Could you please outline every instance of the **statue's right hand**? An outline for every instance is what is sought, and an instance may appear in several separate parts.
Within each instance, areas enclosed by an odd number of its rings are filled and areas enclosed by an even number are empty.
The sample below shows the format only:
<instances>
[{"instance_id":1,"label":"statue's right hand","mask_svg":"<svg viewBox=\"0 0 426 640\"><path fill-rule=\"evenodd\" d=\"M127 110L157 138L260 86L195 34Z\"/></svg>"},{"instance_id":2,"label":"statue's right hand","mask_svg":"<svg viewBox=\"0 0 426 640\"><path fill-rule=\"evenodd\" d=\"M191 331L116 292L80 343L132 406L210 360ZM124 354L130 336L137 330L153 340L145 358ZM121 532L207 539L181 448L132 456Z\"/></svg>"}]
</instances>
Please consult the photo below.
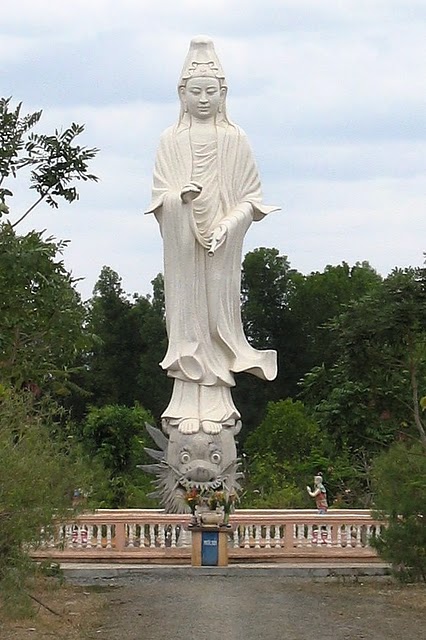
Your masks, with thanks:
<instances>
[{"instance_id":1,"label":"statue's right hand","mask_svg":"<svg viewBox=\"0 0 426 640\"><path fill-rule=\"evenodd\" d=\"M197 197L199 196L202 190L202 186L198 183L192 182L183 187L181 191L180 197L185 204L189 203Z\"/></svg>"}]
</instances>

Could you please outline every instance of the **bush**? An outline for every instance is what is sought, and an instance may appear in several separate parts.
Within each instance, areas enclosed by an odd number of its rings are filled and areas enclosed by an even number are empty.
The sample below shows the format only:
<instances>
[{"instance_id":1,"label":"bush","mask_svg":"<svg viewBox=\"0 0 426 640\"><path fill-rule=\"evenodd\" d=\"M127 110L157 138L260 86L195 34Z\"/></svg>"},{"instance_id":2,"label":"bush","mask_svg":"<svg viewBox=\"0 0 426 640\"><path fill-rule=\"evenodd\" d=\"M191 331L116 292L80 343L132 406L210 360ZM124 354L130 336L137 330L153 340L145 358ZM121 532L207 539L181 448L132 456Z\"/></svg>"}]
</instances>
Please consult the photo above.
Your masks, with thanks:
<instances>
[{"instance_id":1,"label":"bush","mask_svg":"<svg viewBox=\"0 0 426 640\"><path fill-rule=\"evenodd\" d=\"M85 486L86 465L73 457L63 442L55 441L50 434L55 431L55 424L58 419L58 408L47 400L36 401L30 392L17 392L1 387L0 392L0 589L3 607L13 606L16 613L27 612L29 599L25 592L27 579L33 567L28 554L29 549L36 547L53 533L54 520L70 514L74 488Z\"/></svg>"},{"instance_id":2,"label":"bush","mask_svg":"<svg viewBox=\"0 0 426 640\"><path fill-rule=\"evenodd\" d=\"M147 497L148 493L152 492L152 483L150 477L137 468L137 465L150 462L144 448L146 441L145 422L153 423L153 419L150 413L142 407L138 405L131 407L120 405L106 405L100 408L91 407L85 420L79 427L78 435L87 454L96 462L103 466L106 482L96 488L93 496L98 507L109 508L128 508L157 506L154 502Z\"/></svg>"},{"instance_id":3,"label":"bush","mask_svg":"<svg viewBox=\"0 0 426 640\"><path fill-rule=\"evenodd\" d=\"M375 495L375 505L378 516L387 522L387 529L371 542L383 559L392 563L394 574L403 581L426 581L426 494L425 489L426 467L426 452L420 444L397 443L377 458L373 467Z\"/></svg>"}]
</instances>

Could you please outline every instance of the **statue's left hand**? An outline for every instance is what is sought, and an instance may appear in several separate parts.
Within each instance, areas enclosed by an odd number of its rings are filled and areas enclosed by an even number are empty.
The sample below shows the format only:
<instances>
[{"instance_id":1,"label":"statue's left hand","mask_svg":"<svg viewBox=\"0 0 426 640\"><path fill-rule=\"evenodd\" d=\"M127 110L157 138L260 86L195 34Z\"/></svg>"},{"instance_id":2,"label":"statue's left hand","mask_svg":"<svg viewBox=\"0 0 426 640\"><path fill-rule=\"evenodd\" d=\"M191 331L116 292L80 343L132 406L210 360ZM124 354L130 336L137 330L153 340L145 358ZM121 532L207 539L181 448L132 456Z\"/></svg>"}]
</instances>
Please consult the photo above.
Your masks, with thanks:
<instances>
[{"instance_id":1,"label":"statue's left hand","mask_svg":"<svg viewBox=\"0 0 426 640\"><path fill-rule=\"evenodd\" d=\"M222 246L226 239L227 233L227 227L223 224L219 224L214 230L210 238L210 246L209 253L212 254L221 246Z\"/></svg>"}]
</instances>

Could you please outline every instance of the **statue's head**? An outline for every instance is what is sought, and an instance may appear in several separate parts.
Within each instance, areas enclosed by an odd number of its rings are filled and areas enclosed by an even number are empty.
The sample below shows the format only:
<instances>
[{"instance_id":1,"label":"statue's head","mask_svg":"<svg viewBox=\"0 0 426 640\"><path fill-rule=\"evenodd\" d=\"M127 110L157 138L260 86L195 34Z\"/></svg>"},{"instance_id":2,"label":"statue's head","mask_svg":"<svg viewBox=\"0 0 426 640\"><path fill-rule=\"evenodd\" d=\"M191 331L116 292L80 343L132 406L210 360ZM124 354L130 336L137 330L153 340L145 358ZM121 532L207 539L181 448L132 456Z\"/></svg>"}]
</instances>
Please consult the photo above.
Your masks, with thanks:
<instances>
[{"instance_id":1,"label":"statue's head","mask_svg":"<svg viewBox=\"0 0 426 640\"><path fill-rule=\"evenodd\" d=\"M213 42L208 36L197 36L191 40L190 46L178 84L178 89L181 106L180 121L184 119L187 114L197 119L203 120L215 117L216 121L226 120L226 99L227 87L223 70L215 51Z\"/></svg>"},{"instance_id":2,"label":"statue's head","mask_svg":"<svg viewBox=\"0 0 426 640\"><path fill-rule=\"evenodd\" d=\"M146 424L147 430L162 451L147 449L148 453L159 461L155 465L141 465L141 469L158 475L155 482L156 490L153 495L160 499L167 512L185 512L187 508L184 498L186 493L194 488L204 491L211 489L221 489L231 492L241 489L238 481L242 475L239 471L239 465L234 437L240 426L232 427L225 427L217 434L207 434L202 430L192 434L183 434L176 428L171 430L168 440L160 430Z\"/></svg>"},{"instance_id":3,"label":"statue's head","mask_svg":"<svg viewBox=\"0 0 426 640\"><path fill-rule=\"evenodd\" d=\"M321 473L318 473L314 478L314 482L315 486L319 487L320 486L323 484L323 477Z\"/></svg>"}]
</instances>

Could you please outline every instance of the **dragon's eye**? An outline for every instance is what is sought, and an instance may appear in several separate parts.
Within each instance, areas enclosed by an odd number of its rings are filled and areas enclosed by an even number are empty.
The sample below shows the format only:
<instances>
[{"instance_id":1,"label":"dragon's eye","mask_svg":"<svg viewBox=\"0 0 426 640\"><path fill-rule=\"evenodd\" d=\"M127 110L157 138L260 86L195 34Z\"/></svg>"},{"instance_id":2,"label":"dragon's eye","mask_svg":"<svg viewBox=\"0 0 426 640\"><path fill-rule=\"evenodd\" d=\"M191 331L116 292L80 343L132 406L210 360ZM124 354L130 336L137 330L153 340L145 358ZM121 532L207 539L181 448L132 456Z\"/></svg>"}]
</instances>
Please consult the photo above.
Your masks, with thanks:
<instances>
[{"instance_id":1,"label":"dragon's eye","mask_svg":"<svg viewBox=\"0 0 426 640\"><path fill-rule=\"evenodd\" d=\"M181 462L185 464L189 462L190 460L190 454L187 452L183 452L180 454L180 458Z\"/></svg>"},{"instance_id":2,"label":"dragon's eye","mask_svg":"<svg viewBox=\"0 0 426 640\"><path fill-rule=\"evenodd\" d=\"M221 461L221 454L218 452L213 452L211 455L211 461L216 464L219 464Z\"/></svg>"}]
</instances>

